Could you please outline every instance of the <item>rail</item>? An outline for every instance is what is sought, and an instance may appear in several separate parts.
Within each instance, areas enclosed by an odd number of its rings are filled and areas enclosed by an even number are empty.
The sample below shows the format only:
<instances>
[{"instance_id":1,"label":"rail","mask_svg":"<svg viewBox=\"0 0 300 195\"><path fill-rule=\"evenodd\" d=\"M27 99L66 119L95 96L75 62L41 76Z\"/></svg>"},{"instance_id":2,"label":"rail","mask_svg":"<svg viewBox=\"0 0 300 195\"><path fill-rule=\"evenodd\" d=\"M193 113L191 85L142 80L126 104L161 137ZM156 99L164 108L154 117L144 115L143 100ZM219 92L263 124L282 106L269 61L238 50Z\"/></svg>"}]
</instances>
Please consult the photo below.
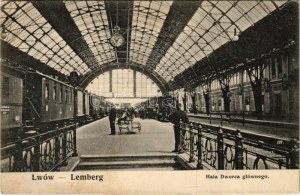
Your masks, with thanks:
<instances>
[{"instance_id":1,"label":"rail","mask_svg":"<svg viewBox=\"0 0 300 195\"><path fill-rule=\"evenodd\" d=\"M233 121L237 122L241 120L241 121L244 127L245 123L245 112L210 112L209 115L209 119L210 125L212 120L220 120L221 124L222 125L223 125L223 121L228 121L230 125ZM221 117L215 117L211 115L218 115Z\"/></svg>"},{"instance_id":2,"label":"rail","mask_svg":"<svg viewBox=\"0 0 300 195\"><path fill-rule=\"evenodd\" d=\"M181 122L180 131L180 153L186 153L190 159L186 160L191 164L196 164L197 169L202 169L205 167L209 169L228 170L233 169L299 169L299 155L298 140L290 140L290 148L280 148L275 145L258 141L254 138L249 139L242 136L243 133L238 130L234 133L224 133L220 126L218 131L214 131L209 128L209 126L204 127L199 123L194 122L186 123Z\"/></svg>"},{"instance_id":3,"label":"rail","mask_svg":"<svg viewBox=\"0 0 300 195\"><path fill-rule=\"evenodd\" d=\"M31 136L21 139L7 146L1 148L1 172L23 172L50 171L59 170L59 166L67 165L67 158L75 153L76 153L76 124L71 124L67 125L65 122L64 126L53 130Z\"/></svg>"}]
</instances>

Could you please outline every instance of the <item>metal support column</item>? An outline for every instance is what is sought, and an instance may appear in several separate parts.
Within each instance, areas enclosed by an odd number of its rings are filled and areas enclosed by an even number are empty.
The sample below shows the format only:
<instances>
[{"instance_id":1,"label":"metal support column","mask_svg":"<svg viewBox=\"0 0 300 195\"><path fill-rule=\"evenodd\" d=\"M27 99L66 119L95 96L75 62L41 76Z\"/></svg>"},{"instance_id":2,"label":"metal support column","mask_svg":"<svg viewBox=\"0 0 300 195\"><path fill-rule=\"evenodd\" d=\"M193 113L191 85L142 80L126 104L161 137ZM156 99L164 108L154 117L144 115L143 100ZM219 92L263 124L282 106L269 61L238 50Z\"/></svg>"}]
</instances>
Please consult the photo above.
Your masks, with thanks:
<instances>
[{"instance_id":1,"label":"metal support column","mask_svg":"<svg viewBox=\"0 0 300 195\"><path fill-rule=\"evenodd\" d=\"M112 70L110 70L109 73L109 92L112 92Z\"/></svg>"},{"instance_id":2,"label":"metal support column","mask_svg":"<svg viewBox=\"0 0 300 195\"><path fill-rule=\"evenodd\" d=\"M133 70L133 96L136 97L136 72L137 71Z\"/></svg>"},{"instance_id":3,"label":"metal support column","mask_svg":"<svg viewBox=\"0 0 300 195\"><path fill-rule=\"evenodd\" d=\"M78 156L77 147L77 138L76 134L78 133L76 133L77 129L77 92L76 87L73 88L73 92L74 96L73 94L74 110L74 123L75 125L74 130L74 134L73 138L74 148L72 156Z\"/></svg>"}]
</instances>

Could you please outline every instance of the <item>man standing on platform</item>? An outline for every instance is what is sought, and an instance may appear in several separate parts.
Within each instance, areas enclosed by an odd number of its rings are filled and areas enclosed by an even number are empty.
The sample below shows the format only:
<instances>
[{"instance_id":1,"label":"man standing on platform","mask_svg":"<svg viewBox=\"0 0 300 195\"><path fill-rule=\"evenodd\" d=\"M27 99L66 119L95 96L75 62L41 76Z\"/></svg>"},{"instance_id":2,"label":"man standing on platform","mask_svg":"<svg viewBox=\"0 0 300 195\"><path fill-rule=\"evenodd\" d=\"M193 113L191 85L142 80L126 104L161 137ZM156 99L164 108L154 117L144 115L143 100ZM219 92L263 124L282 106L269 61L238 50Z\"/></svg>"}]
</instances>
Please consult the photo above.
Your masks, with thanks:
<instances>
[{"instance_id":1,"label":"man standing on platform","mask_svg":"<svg viewBox=\"0 0 300 195\"><path fill-rule=\"evenodd\" d=\"M109 115L110 126L111 132L109 135L116 135L115 127L116 113L116 109L113 107L112 107L110 112Z\"/></svg>"},{"instance_id":2,"label":"man standing on platform","mask_svg":"<svg viewBox=\"0 0 300 195\"><path fill-rule=\"evenodd\" d=\"M179 105L175 111L169 116L169 120L174 124L173 128L174 126L175 143L175 149L171 152L182 152L182 149L180 143L180 138L181 140L180 133L180 120L182 120L182 122L187 123L189 122L189 120L186 113L185 112L181 110L181 105Z\"/></svg>"}]
</instances>

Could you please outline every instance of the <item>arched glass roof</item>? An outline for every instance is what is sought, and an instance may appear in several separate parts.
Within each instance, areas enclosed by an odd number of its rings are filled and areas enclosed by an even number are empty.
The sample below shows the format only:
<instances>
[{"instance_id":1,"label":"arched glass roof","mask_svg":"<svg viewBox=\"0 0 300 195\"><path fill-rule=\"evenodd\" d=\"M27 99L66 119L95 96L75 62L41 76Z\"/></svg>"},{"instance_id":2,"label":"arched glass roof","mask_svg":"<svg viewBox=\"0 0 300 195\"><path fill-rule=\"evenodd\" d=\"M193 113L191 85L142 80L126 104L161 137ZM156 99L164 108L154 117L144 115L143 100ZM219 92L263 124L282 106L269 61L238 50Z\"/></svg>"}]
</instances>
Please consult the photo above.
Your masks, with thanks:
<instances>
[{"instance_id":1,"label":"arched glass roof","mask_svg":"<svg viewBox=\"0 0 300 195\"><path fill-rule=\"evenodd\" d=\"M103 64L115 60L116 58L113 48L110 44L109 40L111 36L109 28L107 14L105 8L104 1L66 1L65 4L71 16L75 22L83 37L92 51L97 60L99 64Z\"/></svg>"},{"instance_id":2,"label":"arched glass roof","mask_svg":"<svg viewBox=\"0 0 300 195\"><path fill-rule=\"evenodd\" d=\"M166 79L167 81L174 77L203 58L208 55L221 46L231 40L234 36L234 29L236 28L238 32L242 32L273 11L279 6L285 3L284 1L208 1L204 1L198 9L197 11L179 36L156 67L155 71Z\"/></svg>"},{"instance_id":3,"label":"arched glass roof","mask_svg":"<svg viewBox=\"0 0 300 195\"><path fill-rule=\"evenodd\" d=\"M172 3L171 1L137 1L139 2L134 2L133 15L132 27L131 32L130 57L130 61L145 65L149 59L149 57L156 42L161 29L164 23Z\"/></svg>"},{"instance_id":4,"label":"arched glass roof","mask_svg":"<svg viewBox=\"0 0 300 195\"><path fill-rule=\"evenodd\" d=\"M67 75L74 69L81 74L85 74L89 69L85 63L83 62L63 39L30 2L16 2L10 1L8 2L2 2L2 11L0 23L5 25L8 35L5 41L24 52L60 72Z\"/></svg>"},{"instance_id":5,"label":"arched glass roof","mask_svg":"<svg viewBox=\"0 0 300 195\"><path fill-rule=\"evenodd\" d=\"M123 51L127 53L126 63L132 63L155 72L163 78L164 82L173 80L173 78L216 50L227 42L231 41L234 35L234 28L239 33L254 25L260 20L287 2L288 1L200 1L194 12L188 13L180 7L178 1L134 1L133 6L119 11L132 14L123 14L129 16L128 21L131 25L124 33L130 37L130 43L126 43L129 48ZM90 60L81 53L87 51L79 44L74 48L72 41L64 39L68 34L54 28L51 24L61 22L54 21L44 13L48 11L38 6L39 2L13 1L2 1L1 6L2 15L0 19L1 27L8 31L8 36L2 40L31 56L50 67L66 75L75 70L81 74L93 74L94 68L118 63L117 50L110 45L112 22L109 18L116 17L110 13L117 12L106 6L105 1L65 1L60 5L74 22L75 30L79 30L81 35L91 52L92 56L96 59L96 63L91 64ZM184 24L183 28L176 34L175 22L179 26ZM156 59L155 51L163 56ZM172 32L175 40L168 39ZM181 3L189 7L189 1ZM191 14L191 17L180 17L187 14Z\"/></svg>"}]
</instances>

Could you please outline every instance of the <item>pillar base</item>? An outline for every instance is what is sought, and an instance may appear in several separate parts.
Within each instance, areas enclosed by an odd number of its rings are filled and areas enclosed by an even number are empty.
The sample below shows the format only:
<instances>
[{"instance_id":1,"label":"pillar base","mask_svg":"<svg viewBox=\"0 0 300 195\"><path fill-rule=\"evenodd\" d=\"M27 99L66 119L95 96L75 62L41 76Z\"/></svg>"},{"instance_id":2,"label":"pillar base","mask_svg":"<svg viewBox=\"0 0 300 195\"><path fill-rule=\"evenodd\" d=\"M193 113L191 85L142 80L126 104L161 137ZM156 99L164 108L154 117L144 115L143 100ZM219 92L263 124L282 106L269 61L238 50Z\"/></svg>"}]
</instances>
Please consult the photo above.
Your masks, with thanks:
<instances>
[{"instance_id":1,"label":"pillar base","mask_svg":"<svg viewBox=\"0 0 300 195\"><path fill-rule=\"evenodd\" d=\"M74 157L78 156L77 150L76 152L75 150L72 154L73 158Z\"/></svg>"}]
</instances>

